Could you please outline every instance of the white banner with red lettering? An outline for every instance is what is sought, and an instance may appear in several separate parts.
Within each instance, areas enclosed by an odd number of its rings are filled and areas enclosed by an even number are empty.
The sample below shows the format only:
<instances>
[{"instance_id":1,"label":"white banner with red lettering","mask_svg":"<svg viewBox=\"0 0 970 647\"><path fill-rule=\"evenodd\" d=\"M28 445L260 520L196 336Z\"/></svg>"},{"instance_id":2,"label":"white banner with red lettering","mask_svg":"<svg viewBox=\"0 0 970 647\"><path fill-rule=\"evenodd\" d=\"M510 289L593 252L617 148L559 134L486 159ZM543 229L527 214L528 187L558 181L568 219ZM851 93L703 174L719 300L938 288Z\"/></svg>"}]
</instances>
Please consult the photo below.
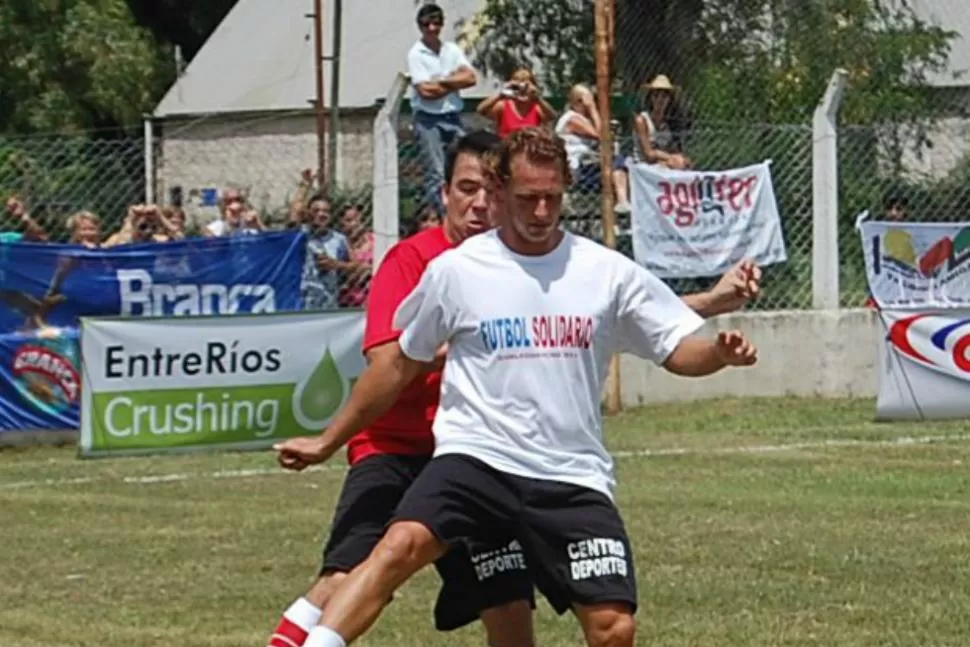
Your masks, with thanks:
<instances>
[{"instance_id":1,"label":"white banner with red lettering","mask_svg":"<svg viewBox=\"0 0 970 647\"><path fill-rule=\"evenodd\" d=\"M938 419L970 417L970 309L950 309L919 312L895 310L878 312L885 327L884 343L879 360L879 383L877 403L877 418L883 420L906 419Z\"/></svg>"},{"instance_id":2,"label":"white banner with red lettering","mask_svg":"<svg viewBox=\"0 0 970 647\"><path fill-rule=\"evenodd\" d=\"M719 276L742 258L750 258L763 266L787 261L781 224L770 172L770 161L748 167L722 171L676 171L662 166L640 163L629 166L632 192L632 227L634 256L639 263L661 278Z\"/></svg>"}]
</instances>

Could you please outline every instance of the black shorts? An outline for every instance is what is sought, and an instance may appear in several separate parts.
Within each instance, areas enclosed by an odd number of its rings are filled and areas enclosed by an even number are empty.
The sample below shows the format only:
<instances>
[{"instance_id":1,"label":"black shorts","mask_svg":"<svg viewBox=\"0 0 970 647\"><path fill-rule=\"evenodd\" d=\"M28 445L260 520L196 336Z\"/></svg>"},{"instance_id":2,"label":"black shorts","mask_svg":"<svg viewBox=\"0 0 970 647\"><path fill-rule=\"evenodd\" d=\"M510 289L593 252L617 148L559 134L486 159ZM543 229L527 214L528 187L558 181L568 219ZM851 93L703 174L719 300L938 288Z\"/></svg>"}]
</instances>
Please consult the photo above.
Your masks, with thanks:
<instances>
[{"instance_id":1,"label":"black shorts","mask_svg":"<svg viewBox=\"0 0 970 647\"><path fill-rule=\"evenodd\" d=\"M387 526L405 493L429 461L428 456L382 455L373 455L351 466L344 481L332 522L329 537L324 547L321 574L333 572L349 572L365 560L383 536Z\"/></svg>"},{"instance_id":2,"label":"black shorts","mask_svg":"<svg viewBox=\"0 0 970 647\"><path fill-rule=\"evenodd\" d=\"M638 605L633 557L625 528L614 502L600 492L571 484L514 476L500 472L471 457L463 455L445 455L431 460L401 502L395 515L395 521L416 521L428 527L446 544L468 543L471 554L478 554L480 546L518 537L533 580L557 612L562 614L575 604L588 605L612 602L626 603L634 612Z\"/></svg>"},{"instance_id":3,"label":"black shorts","mask_svg":"<svg viewBox=\"0 0 970 647\"><path fill-rule=\"evenodd\" d=\"M334 515L329 536L324 548L321 575L336 572L350 572L367 558L383 536L405 494L429 461L426 456L373 455L350 467ZM477 575L482 569L476 569L465 545L458 545L434 564L442 580L442 588L435 609L435 624L438 629L444 631L455 629L477 620L480 611L519 600L527 600L535 606L531 580L524 570L494 578L479 579ZM476 544L476 553L496 551L496 545Z\"/></svg>"},{"instance_id":4,"label":"black shorts","mask_svg":"<svg viewBox=\"0 0 970 647\"><path fill-rule=\"evenodd\" d=\"M434 610L435 626L440 631L450 631L460 628L477 620L481 611L518 601L528 601L531 607L535 608L533 584L526 565L525 554L518 540L509 538L494 538L485 542L460 542L435 563L443 582Z\"/></svg>"}]
</instances>

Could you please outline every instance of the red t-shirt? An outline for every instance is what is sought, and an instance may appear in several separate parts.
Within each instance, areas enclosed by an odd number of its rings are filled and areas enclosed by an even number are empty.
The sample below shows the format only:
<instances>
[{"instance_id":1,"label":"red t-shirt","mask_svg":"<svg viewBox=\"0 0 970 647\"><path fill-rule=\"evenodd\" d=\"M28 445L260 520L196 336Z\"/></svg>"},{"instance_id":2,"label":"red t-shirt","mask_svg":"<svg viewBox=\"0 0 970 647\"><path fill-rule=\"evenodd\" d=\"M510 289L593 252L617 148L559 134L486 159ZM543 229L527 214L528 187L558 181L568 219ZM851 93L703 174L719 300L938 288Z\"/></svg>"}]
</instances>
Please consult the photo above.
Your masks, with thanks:
<instances>
[{"instance_id":1,"label":"red t-shirt","mask_svg":"<svg viewBox=\"0 0 970 647\"><path fill-rule=\"evenodd\" d=\"M498 124L498 135L503 139L515 131L528 127L537 127L541 125L542 121L542 114L538 103L533 103L529 110L524 114L520 114L514 101L510 100L503 100L501 112Z\"/></svg>"},{"instance_id":2,"label":"red t-shirt","mask_svg":"<svg viewBox=\"0 0 970 647\"><path fill-rule=\"evenodd\" d=\"M380 345L397 340L401 332L393 328L393 317L400 304L418 284L423 273L430 261L454 246L447 238L442 227L436 227L402 240L388 251L372 279L367 307L363 352ZM348 459L352 465L372 455L386 454L407 455L432 455L434 448L432 425L439 401L441 372L434 372L417 379L406 388L392 408L379 419L348 442Z\"/></svg>"}]
</instances>

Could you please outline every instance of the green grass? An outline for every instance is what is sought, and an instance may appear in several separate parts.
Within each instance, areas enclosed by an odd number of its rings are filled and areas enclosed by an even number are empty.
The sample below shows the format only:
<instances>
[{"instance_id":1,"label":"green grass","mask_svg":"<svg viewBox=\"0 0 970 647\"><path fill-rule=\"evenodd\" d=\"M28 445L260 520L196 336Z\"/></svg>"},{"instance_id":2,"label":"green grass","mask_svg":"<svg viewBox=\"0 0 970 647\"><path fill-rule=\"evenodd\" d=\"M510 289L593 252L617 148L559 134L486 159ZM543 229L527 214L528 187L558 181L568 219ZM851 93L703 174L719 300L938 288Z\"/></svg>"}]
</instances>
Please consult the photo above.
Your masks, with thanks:
<instances>
[{"instance_id":1,"label":"green grass","mask_svg":"<svg viewBox=\"0 0 970 647\"><path fill-rule=\"evenodd\" d=\"M968 423L874 424L872 401L765 399L654 407L625 413L609 421L607 437L619 455L619 499L636 551L641 606L638 644L672 646L954 646L967 644L970 628L970 430ZM343 475L342 465L301 475L277 473L269 453L227 454L79 461L68 447L0 451L0 647L110 646L261 647L282 608L310 584ZM429 570L408 584L361 646L481 646L484 638L478 626L452 634L435 634L429 617L438 577ZM540 602L537 631L541 646L582 645L574 619L556 617Z\"/></svg>"}]
</instances>

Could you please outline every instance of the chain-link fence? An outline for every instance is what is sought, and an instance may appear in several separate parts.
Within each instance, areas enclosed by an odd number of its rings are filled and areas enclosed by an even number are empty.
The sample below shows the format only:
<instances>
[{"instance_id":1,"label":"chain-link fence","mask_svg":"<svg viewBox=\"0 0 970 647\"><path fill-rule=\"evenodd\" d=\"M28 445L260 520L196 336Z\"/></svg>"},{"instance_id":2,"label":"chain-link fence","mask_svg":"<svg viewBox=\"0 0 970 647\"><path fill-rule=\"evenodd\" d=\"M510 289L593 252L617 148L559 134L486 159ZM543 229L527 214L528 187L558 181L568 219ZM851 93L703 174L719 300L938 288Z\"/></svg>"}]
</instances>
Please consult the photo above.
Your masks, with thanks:
<instances>
[{"instance_id":1,"label":"chain-link fence","mask_svg":"<svg viewBox=\"0 0 970 647\"><path fill-rule=\"evenodd\" d=\"M685 133L685 140L697 169L731 169L772 160L772 179L780 211L784 214L783 225L789 260L784 264L765 269L765 297L754 306L761 309L806 308L811 306L812 171L811 167L812 143L811 128L807 126L749 125L743 126L700 126ZM406 128L400 149L401 217L405 230L413 229L416 216L422 213L423 171L419 148ZM577 185L570 192L564 212L565 226L574 232L598 240L603 240L601 192ZM633 246L630 231L630 213L617 213L617 248L632 258ZM681 294L709 288L716 279L672 280L672 284ZM617 147L622 156L633 155L637 144L630 127L624 129L621 124ZM469 128L481 126L486 123L472 118L467 120Z\"/></svg>"},{"instance_id":2,"label":"chain-link fence","mask_svg":"<svg viewBox=\"0 0 970 647\"><path fill-rule=\"evenodd\" d=\"M635 150L634 115L642 112L665 136L671 152L693 158L696 168L716 171L771 157L789 262L768 269L765 297L756 308L811 307L811 129L813 113L835 69L846 68L848 85L842 109L839 153L841 284L845 306L864 303L865 285L854 222L861 209L881 214L892 194L903 194L913 218L961 218L970 83L958 74L970 66L970 15L940 3L881 2L787 2L753 3L743 0L716 0L709 2L613 0L611 24L613 113L623 151ZM545 93L560 109L573 83L595 87L594 0L506 0L490 3L462 32L476 65L502 79L523 64L535 70ZM692 289L702 283L680 281L677 289Z\"/></svg>"},{"instance_id":3,"label":"chain-link fence","mask_svg":"<svg viewBox=\"0 0 970 647\"><path fill-rule=\"evenodd\" d=\"M72 137L29 137L0 139L0 199L16 198L50 242L80 242L106 245L187 237L245 234L303 226L310 239L305 281L320 283L334 298L319 306L360 307L365 301L373 258L371 169L373 164L373 145L369 137L370 119L355 125L351 118L342 137L337 179L324 192L316 172L317 142L313 117L303 114L244 121L231 118L157 124L147 146L141 128L123 133L87 133ZM13 211L0 204L1 230L24 233L30 228ZM81 240L74 237L81 213L98 229ZM158 210L134 213L149 197Z\"/></svg>"},{"instance_id":4,"label":"chain-link fence","mask_svg":"<svg viewBox=\"0 0 970 647\"><path fill-rule=\"evenodd\" d=\"M867 212L875 219L921 222L950 222L970 220L970 125L970 121L961 117L949 117L922 124L895 124L884 126L844 126L839 130L840 196L840 244L842 303L846 306L857 306L865 302L867 296L865 272L859 236L854 227L857 216Z\"/></svg>"},{"instance_id":5,"label":"chain-link fence","mask_svg":"<svg viewBox=\"0 0 970 647\"><path fill-rule=\"evenodd\" d=\"M114 132L102 132L67 136L0 137L0 194L5 200L11 197L19 199L52 241L66 242L70 237L68 221L72 214L85 211L100 215L106 226L119 225L130 204L141 202L145 193L144 150L141 139ZM8 214L1 214L10 221L3 228L16 230L23 226Z\"/></svg>"},{"instance_id":6,"label":"chain-link fence","mask_svg":"<svg viewBox=\"0 0 970 647\"><path fill-rule=\"evenodd\" d=\"M671 153L685 155L700 170L725 170L772 159L772 174L789 260L766 269L765 294L756 308L803 308L812 306L812 114L835 67L847 66L848 84L839 132L840 265L843 306L863 304L866 288L854 218L864 210L881 216L890 203L903 203L912 219L959 220L969 198L966 107L970 104L966 83L944 78L953 67L957 37L898 3L843 3L835 10L823 3L752 3L741 0L705 2L615 0L613 110L618 155L643 155L635 117L642 114L673 143ZM67 215L84 210L100 215L104 237L123 228L129 205L144 202L147 188L159 205L183 207L189 236L224 218L220 207L228 189L239 189L266 229L309 221L306 199L318 188L301 184L303 171L318 166L313 115L297 113L255 119L222 117L157 125L147 158L140 127L130 132L0 139L0 196L20 195L52 240L68 240ZM593 0L505 0L486 4L464 44L478 70L504 80L521 63L535 70L541 90L560 116L567 107L568 89L577 82L594 87ZM343 206L356 206L366 231L373 229L373 113L347 114L341 120L336 183L331 194L332 226L338 230ZM423 168L405 114L401 120L394 207L403 237L436 216L423 203ZM570 194L565 224L578 232L602 239L598 192L586 190ZM620 213L618 248L632 255L628 215ZM705 288L711 280L681 280L674 285L681 292ZM477 103L469 100L466 126L485 124L471 113ZM670 101L660 107L653 98L666 85Z\"/></svg>"}]
</instances>

